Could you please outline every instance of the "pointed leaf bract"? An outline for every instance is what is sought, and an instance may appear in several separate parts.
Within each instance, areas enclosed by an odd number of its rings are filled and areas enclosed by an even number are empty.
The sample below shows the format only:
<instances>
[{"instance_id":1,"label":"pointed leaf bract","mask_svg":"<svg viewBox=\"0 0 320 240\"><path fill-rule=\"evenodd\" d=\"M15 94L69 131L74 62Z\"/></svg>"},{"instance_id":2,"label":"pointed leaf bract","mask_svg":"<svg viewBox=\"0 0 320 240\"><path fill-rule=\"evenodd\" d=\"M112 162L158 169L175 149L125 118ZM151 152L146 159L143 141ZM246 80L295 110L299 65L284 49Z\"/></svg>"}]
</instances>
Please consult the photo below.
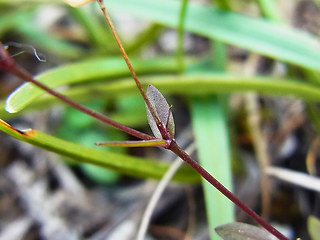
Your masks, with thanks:
<instances>
[{"instance_id":1,"label":"pointed leaf bract","mask_svg":"<svg viewBox=\"0 0 320 240\"><path fill-rule=\"evenodd\" d=\"M159 119L171 136L173 136L174 132L174 122L172 113L170 108L166 100L163 95L162 95L158 89L151 85L149 85L146 94ZM162 136L150 111L148 107L146 105L146 107L148 122L153 133L155 137L162 139Z\"/></svg>"},{"instance_id":2,"label":"pointed leaf bract","mask_svg":"<svg viewBox=\"0 0 320 240\"><path fill-rule=\"evenodd\" d=\"M167 131L169 131L171 137L174 137L175 131L175 127L173 115L170 107L169 112L169 116L166 126Z\"/></svg>"}]
</instances>

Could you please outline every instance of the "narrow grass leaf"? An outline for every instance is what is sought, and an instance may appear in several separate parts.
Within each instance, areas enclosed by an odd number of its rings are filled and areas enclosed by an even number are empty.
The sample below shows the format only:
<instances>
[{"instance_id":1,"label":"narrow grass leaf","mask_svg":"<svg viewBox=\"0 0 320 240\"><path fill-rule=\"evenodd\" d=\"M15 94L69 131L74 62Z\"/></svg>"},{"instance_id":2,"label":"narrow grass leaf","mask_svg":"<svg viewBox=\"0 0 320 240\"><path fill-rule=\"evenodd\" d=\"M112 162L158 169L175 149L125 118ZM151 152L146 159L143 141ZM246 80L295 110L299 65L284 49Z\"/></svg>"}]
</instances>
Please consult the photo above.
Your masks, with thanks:
<instances>
[{"instance_id":1,"label":"narrow grass leaf","mask_svg":"<svg viewBox=\"0 0 320 240\"><path fill-rule=\"evenodd\" d=\"M131 75L130 74L124 61L120 58L115 58L111 59L99 59L89 60L56 68L45 72L37 76L36 79L40 82L51 88L72 84L84 83L90 81L112 80L115 78ZM30 83L25 83L11 94L7 100L6 110L11 113L17 112L24 108L40 96L46 92ZM176 68L172 59L167 58L167 59L141 60L132 61L137 73L139 74L169 72L173 72Z\"/></svg>"},{"instance_id":2,"label":"narrow grass leaf","mask_svg":"<svg viewBox=\"0 0 320 240\"><path fill-rule=\"evenodd\" d=\"M167 170L169 165L165 163L130 156L123 154L115 153L91 148L54 137L33 129L23 130L17 130L5 122L0 119L0 130L8 134L17 139L61 155L69 157L80 163L87 163L113 170L123 174L143 178L151 178L160 179ZM199 182L200 178L194 170L187 166L180 169L177 173L174 178L176 181L191 182Z\"/></svg>"},{"instance_id":3,"label":"narrow grass leaf","mask_svg":"<svg viewBox=\"0 0 320 240\"><path fill-rule=\"evenodd\" d=\"M32 10L16 10L14 11L10 11L5 13L1 13L0 20L0 37L2 37L6 32L10 31L18 26L24 22L29 21L35 12Z\"/></svg>"},{"instance_id":4,"label":"narrow grass leaf","mask_svg":"<svg viewBox=\"0 0 320 240\"><path fill-rule=\"evenodd\" d=\"M185 22L185 30L197 34L213 39L237 46L277 59L316 70L320 70L320 46L317 38L304 32L271 21L244 16L236 13L220 10L213 7L213 6L195 3L189 3L188 16ZM180 1L162 0L164 1L152 0L110 0L108 6L112 12L123 12L137 17L155 22L171 27L177 28L180 6Z\"/></svg>"},{"instance_id":5,"label":"narrow grass leaf","mask_svg":"<svg viewBox=\"0 0 320 240\"><path fill-rule=\"evenodd\" d=\"M227 106L226 101L226 96L218 95L212 95L205 97L195 97L191 98L191 109L192 123L198 151L199 161L202 166L214 176L228 189L232 192L232 175L229 138L229 129L227 125L228 121L226 111ZM221 240L214 230L216 226L234 221L234 208L231 202L227 199L222 197L218 191L213 190L211 185L207 181L203 181L202 184L204 189L204 193L211 240ZM199 67L195 66L192 73L199 72L200 74L203 69L224 73L225 71L227 53L225 44L218 41L212 41L211 43L214 50L212 54L212 64L210 68L207 66Z\"/></svg>"},{"instance_id":6,"label":"narrow grass leaf","mask_svg":"<svg viewBox=\"0 0 320 240\"><path fill-rule=\"evenodd\" d=\"M163 94L181 94L185 96L201 96L216 93L238 93L252 91L262 95L299 98L311 102L320 102L320 88L312 84L287 79L283 79L271 77L264 77L258 76L254 77L242 76L235 76L227 74L211 74L206 76L202 75L184 76L167 75L147 77L141 77L142 84L146 86L146 82L156 86ZM120 96L137 93L136 86L130 77L118 81L93 84L82 86L75 86L62 92L64 94L74 100L81 102L102 98L106 98ZM14 92L6 101L6 107L11 112L17 112L29 106L26 110L42 109L52 105L61 104L61 102L49 96L44 96L32 105L30 105L35 99L33 94L41 95L44 92L30 84L25 84ZM79 82L89 80L78 75L66 75L62 74L60 79L54 72L43 77L49 85L53 83L47 80L68 81L68 79L80 78ZM0 118L8 118L10 115L1 108L0 113ZM1 101L0 106L5 104ZM17 116L16 114L11 116Z\"/></svg>"},{"instance_id":7,"label":"narrow grass leaf","mask_svg":"<svg viewBox=\"0 0 320 240\"><path fill-rule=\"evenodd\" d=\"M208 97L200 97L192 98L191 103L192 124L199 157L199 161L202 167L203 167L217 179L228 189L232 192L232 183L230 153L228 133L228 128L226 125L226 119L222 104L217 97L212 96ZM232 203L212 187L207 181L203 181L203 188L204 188L207 213L210 229L211 240L220 239L214 232L213 228L219 225L233 221L234 221L234 208Z\"/></svg>"}]
</instances>

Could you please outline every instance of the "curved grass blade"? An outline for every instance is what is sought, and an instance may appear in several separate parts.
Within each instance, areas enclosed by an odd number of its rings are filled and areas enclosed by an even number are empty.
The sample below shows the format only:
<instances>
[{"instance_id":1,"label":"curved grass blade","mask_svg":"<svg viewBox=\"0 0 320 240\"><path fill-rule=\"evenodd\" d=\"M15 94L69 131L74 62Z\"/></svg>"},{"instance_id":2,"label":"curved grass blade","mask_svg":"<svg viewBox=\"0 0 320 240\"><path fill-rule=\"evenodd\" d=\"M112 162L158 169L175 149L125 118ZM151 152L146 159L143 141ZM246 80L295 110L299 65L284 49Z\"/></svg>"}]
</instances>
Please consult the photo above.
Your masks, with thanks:
<instances>
[{"instance_id":1,"label":"curved grass blade","mask_svg":"<svg viewBox=\"0 0 320 240\"><path fill-rule=\"evenodd\" d=\"M311 102L320 102L320 89L313 84L287 79L282 79L271 77L258 77L236 76L224 74L206 74L208 75L180 76L166 75L162 76L146 77L142 78L143 82L147 82L156 86L159 90L165 94L179 94L192 96L195 95L205 95L215 93L235 93L252 91L262 95L299 98ZM63 92L63 94L74 100L82 101L119 96L123 96L136 93L136 87L131 78L115 82L111 82L73 87ZM7 99L7 103L14 111L22 110L35 100L33 95L30 95L30 93L41 91L31 85L24 84L29 88L20 88ZM38 109L59 103L59 101L49 96L45 96L27 108L29 109ZM9 116L4 110L0 109L0 117L4 118ZM62 76L63 79L68 79L68 76ZM48 79L52 79L52 76L48 75ZM0 102L1 107L4 102Z\"/></svg>"},{"instance_id":2,"label":"curved grass blade","mask_svg":"<svg viewBox=\"0 0 320 240\"><path fill-rule=\"evenodd\" d=\"M304 32L290 28L282 24L278 24L267 20L253 18L230 12L219 10L211 6L194 3L189 3L188 16L185 22L185 30L197 34L213 39L237 46L277 59L316 70L320 70L320 46L317 38ZM155 22L171 27L176 28L178 24L178 19L180 7L180 2L168 0L159 1L155 0L110 0L108 3L109 9L114 12L123 12L137 17Z\"/></svg>"},{"instance_id":3,"label":"curved grass blade","mask_svg":"<svg viewBox=\"0 0 320 240\"><path fill-rule=\"evenodd\" d=\"M15 9L15 11L11 11L4 13L2 11L0 18L0 37L1 37L7 32L15 28L24 22L25 22L31 19L34 14L34 10L30 9L26 10L25 9L23 10ZM1 1L0 3L1 5Z\"/></svg>"},{"instance_id":4,"label":"curved grass blade","mask_svg":"<svg viewBox=\"0 0 320 240\"><path fill-rule=\"evenodd\" d=\"M125 64L121 58L115 58L111 59L98 59L85 61L60 67L46 72L37 76L36 79L40 82L51 88L54 88L75 83L84 83L90 81L94 81L111 80L118 77L129 76L130 74ZM14 91L9 97L7 102L6 109L8 112L13 113L19 111L46 92L30 83L25 83ZM140 60L132 61L138 74L169 72L173 72L177 69L173 59L167 58L158 58L160 59L148 60Z\"/></svg>"},{"instance_id":5,"label":"curved grass blade","mask_svg":"<svg viewBox=\"0 0 320 240\"><path fill-rule=\"evenodd\" d=\"M17 139L39 147L71 158L78 162L91 164L106 168L128 175L143 178L151 178L160 179L167 169L168 169L169 165L165 163L130 156L122 154L99 150L63 140L46 134L33 129L23 130L17 130L5 122L0 119L0 130L8 134ZM175 176L175 181L192 182L199 182L200 178L193 169L184 166Z\"/></svg>"}]
</instances>

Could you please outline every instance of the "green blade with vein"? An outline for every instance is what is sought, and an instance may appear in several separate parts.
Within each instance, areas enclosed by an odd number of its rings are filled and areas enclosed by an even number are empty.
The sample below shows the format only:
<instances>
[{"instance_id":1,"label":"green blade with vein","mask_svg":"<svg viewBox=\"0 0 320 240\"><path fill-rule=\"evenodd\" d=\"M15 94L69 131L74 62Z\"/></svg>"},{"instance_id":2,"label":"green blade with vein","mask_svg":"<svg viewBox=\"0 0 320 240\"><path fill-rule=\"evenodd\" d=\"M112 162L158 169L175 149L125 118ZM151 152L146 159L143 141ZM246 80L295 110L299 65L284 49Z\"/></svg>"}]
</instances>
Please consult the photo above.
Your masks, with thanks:
<instances>
[{"instance_id":1,"label":"green blade with vein","mask_svg":"<svg viewBox=\"0 0 320 240\"><path fill-rule=\"evenodd\" d=\"M124 61L120 58L113 58L111 59L99 59L89 60L56 68L45 72L37 76L36 79L40 82L51 88L55 88L61 86L78 83L84 83L90 81L114 80L116 78L131 75ZM30 83L25 83L13 92L8 99L6 106L6 110L11 113L19 111L46 92ZM176 65L171 58L159 58L161 59L145 60L134 60L132 63L137 73L142 74L151 73L174 72L176 68Z\"/></svg>"},{"instance_id":2,"label":"green blade with vein","mask_svg":"<svg viewBox=\"0 0 320 240\"><path fill-rule=\"evenodd\" d=\"M320 88L312 84L289 79L285 79L263 76L250 77L246 76L235 76L228 74L204 74L199 75L187 76L164 75L141 78L143 85L151 84L157 87L162 93L167 94L198 95L205 95L215 93L236 93L252 91L262 95L300 98L307 101L316 102L320 102ZM82 86L75 86L62 92L65 95L76 101L81 101L120 96L124 96L128 94L137 93L136 86L131 78L127 78L112 82L106 82ZM34 100L33 92L39 90L28 83L29 89L19 89L7 99L6 104L10 106L14 112L20 111L28 106L29 109L34 109L46 107L59 103L57 99L45 96L34 103L30 105ZM4 118L9 116L4 110L0 110L0 117ZM65 76L63 80L68 81L68 76ZM1 101L0 106L5 105ZM48 79L52 78L49 74Z\"/></svg>"},{"instance_id":3,"label":"green blade with vein","mask_svg":"<svg viewBox=\"0 0 320 240\"><path fill-rule=\"evenodd\" d=\"M267 56L297 65L316 70L320 70L320 46L318 38L301 31L288 27L288 26L263 19L253 18L227 11L220 10L210 5L195 3L190 3L188 9L185 24L185 30L197 34L226 43L241 47L261 54ZM160 1L156 0L109 0L107 7L114 13L124 13L171 27L176 28L178 23L180 5L180 1L164 0Z\"/></svg>"},{"instance_id":4,"label":"green blade with vein","mask_svg":"<svg viewBox=\"0 0 320 240\"><path fill-rule=\"evenodd\" d=\"M16 129L7 123L0 119L0 130L8 134L17 139L61 155L69 157L80 163L87 163L102 167L119 172L120 173L136 177L145 178L151 178L160 179L167 169L168 169L169 165L165 163L136 157L128 156L128 155L99 150L74 143L54 137L33 129L21 130ZM199 182L200 178L194 170L186 166L178 171L174 178L176 181L191 182Z\"/></svg>"}]
</instances>

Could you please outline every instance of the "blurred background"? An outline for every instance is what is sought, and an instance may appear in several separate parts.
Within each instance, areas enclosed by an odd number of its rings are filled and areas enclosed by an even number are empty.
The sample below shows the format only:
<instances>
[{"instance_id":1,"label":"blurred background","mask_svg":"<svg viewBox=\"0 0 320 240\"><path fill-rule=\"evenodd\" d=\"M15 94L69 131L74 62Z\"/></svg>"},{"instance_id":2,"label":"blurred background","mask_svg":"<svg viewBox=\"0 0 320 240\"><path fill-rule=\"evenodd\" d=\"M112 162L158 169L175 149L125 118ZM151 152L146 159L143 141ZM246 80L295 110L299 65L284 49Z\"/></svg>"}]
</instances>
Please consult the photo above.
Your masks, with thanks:
<instances>
[{"instance_id":1,"label":"blurred background","mask_svg":"<svg viewBox=\"0 0 320 240\"><path fill-rule=\"evenodd\" d=\"M172 108L175 121L177 142L185 149L195 144L196 148L189 153L248 205L291 239L320 239L319 226L319 159L320 140L318 134L320 127L318 100L298 91L304 87L317 89L319 82L319 63L320 3L316 0L222 1L194 0L188 3L184 26L181 8L187 1L170 0L162 1L128 0L106 1L106 5L125 48L144 86L151 82L163 92ZM146 207L164 171L151 164L153 173L139 174L123 168L117 171L81 162L75 157L56 154L13 138L4 132L0 133L0 240L71 239L99 240L106 239L135 239ZM150 134L143 100L134 87L115 41L96 3L89 3L79 8L72 8L62 1L31 0L0 0L0 40L5 45L15 61L41 80L75 100L125 125ZM176 160L174 155L158 148L106 148L94 146L95 141L134 140L134 138L79 112L48 96L40 96L33 101L22 95L20 102L28 104L20 111L11 114L5 111L6 98L24 82L5 71L0 71L0 118L20 130L32 128L58 138L102 151L110 151L122 156L135 156L151 162L162 162L167 166ZM237 221L255 224L248 217L217 192L205 184L186 166L191 175L169 182L153 212L145 239L220 239L213 228L224 223ZM304 85L290 92L292 79ZM262 85L270 79L274 86ZM90 150L84 149L84 156L90 155ZM185 78L188 85L178 84ZM229 87L226 81L238 83ZM218 85L205 85L211 80ZM300 47L310 48L310 54Z\"/></svg>"}]
</instances>

